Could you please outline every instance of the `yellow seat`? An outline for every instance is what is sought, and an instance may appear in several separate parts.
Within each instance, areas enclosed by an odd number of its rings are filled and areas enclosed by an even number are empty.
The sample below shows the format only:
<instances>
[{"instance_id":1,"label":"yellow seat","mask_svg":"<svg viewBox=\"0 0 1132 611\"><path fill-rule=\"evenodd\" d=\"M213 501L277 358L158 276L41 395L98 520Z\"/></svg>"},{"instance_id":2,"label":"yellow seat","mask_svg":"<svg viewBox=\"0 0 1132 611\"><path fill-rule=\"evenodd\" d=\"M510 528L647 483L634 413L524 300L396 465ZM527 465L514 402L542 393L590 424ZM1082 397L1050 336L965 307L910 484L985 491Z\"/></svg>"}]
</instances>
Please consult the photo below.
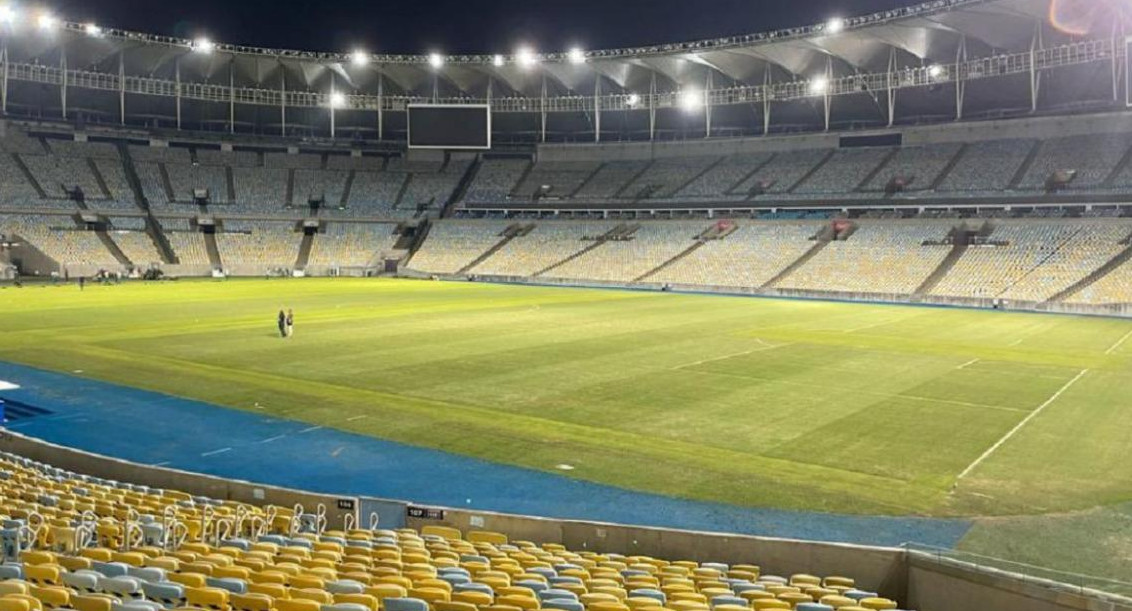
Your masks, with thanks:
<instances>
[{"instance_id":1,"label":"yellow seat","mask_svg":"<svg viewBox=\"0 0 1132 611\"><path fill-rule=\"evenodd\" d=\"M683 600L681 601L669 601L668 607L676 611L695 611L708 609L708 605L702 602L691 600Z\"/></svg>"},{"instance_id":2,"label":"yellow seat","mask_svg":"<svg viewBox=\"0 0 1132 611\"><path fill-rule=\"evenodd\" d=\"M819 602L837 609L844 607L856 606L856 601L850 598L838 595L827 595L820 598Z\"/></svg>"},{"instance_id":3,"label":"yellow seat","mask_svg":"<svg viewBox=\"0 0 1132 611\"><path fill-rule=\"evenodd\" d=\"M855 587L855 580L851 578L839 576L827 576L824 580L823 584L827 587L839 586L852 588Z\"/></svg>"},{"instance_id":4,"label":"yellow seat","mask_svg":"<svg viewBox=\"0 0 1132 611\"><path fill-rule=\"evenodd\" d=\"M587 611L631 611L629 606L621 602L600 601L586 606Z\"/></svg>"},{"instance_id":5,"label":"yellow seat","mask_svg":"<svg viewBox=\"0 0 1132 611\"><path fill-rule=\"evenodd\" d=\"M247 586L247 594L258 594L267 596L277 601L283 599L290 598L289 590L284 584L274 583L249 583Z\"/></svg>"},{"instance_id":6,"label":"yellow seat","mask_svg":"<svg viewBox=\"0 0 1132 611\"><path fill-rule=\"evenodd\" d=\"M798 592L787 592L777 596L778 599L785 601L791 604L791 606L796 606L801 603L808 602L813 602L814 599L810 595Z\"/></svg>"},{"instance_id":7,"label":"yellow seat","mask_svg":"<svg viewBox=\"0 0 1132 611\"><path fill-rule=\"evenodd\" d=\"M475 605L468 603L452 601L438 601L432 605L433 611L478 611L478 609Z\"/></svg>"},{"instance_id":8,"label":"yellow seat","mask_svg":"<svg viewBox=\"0 0 1132 611\"><path fill-rule=\"evenodd\" d=\"M53 609L66 607L70 607L70 601L71 591L64 587L47 586L49 587L32 587L31 595L42 602L44 607L48 609Z\"/></svg>"},{"instance_id":9,"label":"yellow seat","mask_svg":"<svg viewBox=\"0 0 1132 611\"><path fill-rule=\"evenodd\" d=\"M178 583L186 587L193 587L198 588L205 587L207 583L205 575L194 573L174 573L166 575L168 579L173 582Z\"/></svg>"},{"instance_id":10,"label":"yellow seat","mask_svg":"<svg viewBox=\"0 0 1132 611\"><path fill-rule=\"evenodd\" d=\"M889 599L878 597L870 597L862 599L858 602L858 606L877 611L883 611L897 608L897 603Z\"/></svg>"},{"instance_id":11,"label":"yellow seat","mask_svg":"<svg viewBox=\"0 0 1132 611\"><path fill-rule=\"evenodd\" d=\"M494 545L504 545L508 543L508 537L502 533L487 531L470 531L467 536L467 541L474 543L488 543Z\"/></svg>"},{"instance_id":12,"label":"yellow seat","mask_svg":"<svg viewBox=\"0 0 1132 611\"><path fill-rule=\"evenodd\" d=\"M290 593L292 600L309 600L314 601L320 604L331 604L333 601L333 597L328 591L310 588L300 588L302 589L291 588Z\"/></svg>"},{"instance_id":13,"label":"yellow seat","mask_svg":"<svg viewBox=\"0 0 1132 611\"><path fill-rule=\"evenodd\" d=\"M30 603L27 600L18 598L12 598L5 596L0 598L0 611L30 611L31 607ZM109 607L108 605L105 611L109 611Z\"/></svg>"},{"instance_id":14,"label":"yellow seat","mask_svg":"<svg viewBox=\"0 0 1132 611\"><path fill-rule=\"evenodd\" d=\"M523 610L540 609L540 604L537 598L518 595L505 595L496 597L496 605L516 607Z\"/></svg>"},{"instance_id":15,"label":"yellow seat","mask_svg":"<svg viewBox=\"0 0 1132 611\"><path fill-rule=\"evenodd\" d=\"M228 603L229 595L229 591L220 588L208 587L185 587L185 597L187 605L215 611L228 611L229 607Z\"/></svg>"},{"instance_id":16,"label":"yellow seat","mask_svg":"<svg viewBox=\"0 0 1132 611\"><path fill-rule=\"evenodd\" d=\"M450 601L454 602L471 604L480 607L491 605L493 602L493 596L485 592L473 591L465 591L461 592L454 592L451 597Z\"/></svg>"},{"instance_id":17,"label":"yellow seat","mask_svg":"<svg viewBox=\"0 0 1132 611\"><path fill-rule=\"evenodd\" d=\"M24 578L33 584L41 586L49 586L60 585L60 566L56 565L24 565Z\"/></svg>"},{"instance_id":18,"label":"yellow seat","mask_svg":"<svg viewBox=\"0 0 1132 611\"><path fill-rule=\"evenodd\" d=\"M416 587L409 589L408 593L409 597L423 600L430 604L440 601L446 601L450 600L450 595L449 591L436 587Z\"/></svg>"},{"instance_id":19,"label":"yellow seat","mask_svg":"<svg viewBox=\"0 0 1132 611\"><path fill-rule=\"evenodd\" d=\"M458 541L462 539L462 532L458 529L444 526L434 525L428 525L421 528L421 535L432 535L442 537L442 538L454 541Z\"/></svg>"},{"instance_id":20,"label":"yellow seat","mask_svg":"<svg viewBox=\"0 0 1132 611\"><path fill-rule=\"evenodd\" d=\"M362 594L352 593L350 594L334 594L333 598L335 604L356 604L365 606L371 611L378 611L380 606L379 600L374 596L367 594Z\"/></svg>"},{"instance_id":21,"label":"yellow seat","mask_svg":"<svg viewBox=\"0 0 1132 611\"><path fill-rule=\"evenodd\" d=\"M18 580L8 580L6 581L0 581L0 596L11 594L29 594L31 590L31 585L26 582Z\"/></svg>"},{"instance_id":22,"label":"yellow seat","mask_svg":"<svg viewBox=\"0 0 1132 611\"><path fill-rule=\"evenodd\" d=\"M257 593L240 594L232 593L229 597L228 603L233 611L271 611L274 607L274 599L269 595Z\"/></svg>"},{"instance_id":23,"label":"yellow seat","mask_svg":"<svg viewBox=\"0 0 1132 611\"><path fill-rule=\"evenodd\" d=\"M10 594L3 597L4 599L19 600L26 601L32 611L40 611L44 608L42 602L29 594Z\"/></svg>"},{"instance_id":24,"label":"yellow seat","mask_svg":"<svg viewBox=\"0 0 1132 611\"><path fill-rule=\"evenodd\" d=\"M793 605L786 601L777 599L759 599L752 601L752 608L756 611L763 611L769 609L792 609Z\"/></svg>"},{"instance_id":25,"label":"yellow seat","mask_svg":"<svg viewBox=\"0 0 1132 611\"><path fill-rule=\"evenodd\" d=\"M275 602L275 611L320 611L321 605L317 602L313 600L297 599L288 600L286 599L277 599Z\"/></svg>"},{"instance_id":26,"label":"yellow seat","mask_svg":"<svg viewBox=\"0 0 1132 611\"><path fill-rule=\"evenodd\" d=\"M35 550L28 550L20 553L20 561L25 565L53 565L58 563L58 559L55 553L47 551Z\"/></svg>"}]
</instances>

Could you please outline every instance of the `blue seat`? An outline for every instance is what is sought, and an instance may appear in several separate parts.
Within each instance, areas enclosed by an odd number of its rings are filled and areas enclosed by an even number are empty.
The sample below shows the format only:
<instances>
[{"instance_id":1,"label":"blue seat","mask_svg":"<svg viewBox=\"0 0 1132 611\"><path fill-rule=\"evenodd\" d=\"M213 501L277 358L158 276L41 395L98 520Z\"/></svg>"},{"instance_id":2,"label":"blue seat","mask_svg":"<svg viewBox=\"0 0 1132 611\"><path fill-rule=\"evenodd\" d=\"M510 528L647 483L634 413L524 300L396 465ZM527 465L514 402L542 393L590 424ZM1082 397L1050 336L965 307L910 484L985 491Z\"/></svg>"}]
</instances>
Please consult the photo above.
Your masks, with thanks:
<instances>
[{"instance_id":1,"label":"blue seat","mask_svg":"<svg viewBox=\"0 0 1132 611\"><path fill-rule=\"evenodd\" d=\"M549 583L552 585L571 584L580 585L584 585L583 581L579 577L569 576L556 576L548 578Z\"/></svg>"},{"instance_id":2,"label":"blue seat","mask_svg":"<svg viewBox=\"0 0 1132 611\"><path fill-rule=\"evenodd\" d=\"M455 573L440 573L437 578L445 581L454 586L458 584L470 583L471 579L469 576Z\"/></svg>"},{"instance_id":3,"label":"blue seat","mask_svg":"<svg viewBox=\"0 0 1132 611\"><path fill-rule=\"evenodd\" d=\"M453 590L459 592L464 592L468 591L481 592L488 594L494 597L494 589L490 586L486 584L474 582L469 583L453 584Z\"/></svg>"},{"instance_id":4,"label":"blue seat","mask_svg":"<svg viewBox=\"0 0 1132 611\"><path fill-rule=\"evenodd\" d=\"M731 584L731 591L737 594L748 591L765 591L765 585L759 584L746 582L742 583Z\"/></svg>"},{"instance_id":5,"label":"blue seat","mask_svg":"<svg viewBox=\"0 0 1132 611\"><path fill-rule=\"evenodd\" d=\"M142 582L143 593L147 599L171 608L180 607L184 605L184 587L180 584L169 582Z\"/></svg>"},{"instance_id":6,"label":"blue seat","mask_svg":"<svg viewBox=\"0 0 1132 611\"><path fill-rule=\"evenodd\" d=\"M460 557L460 563L467 563L490 564L489 560L485 557L480 555L468 554L462 554Z\"/></svg>"},{"instance_id":7,"label":"blue seat","mask_svg":"<svg viewBox=\"0 0 1132 611\"><path fill-rule=\"evenodd\" d=\"M722 563L709 562L705 562L700 565L701 568L714 569L720 572L725 574L730 569L729 565Z\"/></svg>"},{"instance_id":8,"label":"blue seat","mask_svg":"<svg viewBox=\"0 0 1132 611\"><path fill-rule=\"evenodd\" d=\"M550 599L541 603L541 609L552 609L560 611L586 611L584 606L580 601L565 599Z\"/></svg>"},{"instance_id":9,"label":"blue seat","mask_svg":"<svg viewBox=\"0 0 1132 611\"><path fill-rule=\"evenodd\" d=\"M537 594L537 593L550 588L547 584L540 581L529 579L525 579L516 582L512 585L516 586L525 587L530 589Z\"/></svg>"},{"instance_id":10,"label":"blue seat","mask_svg":"<svg viewBox=\"0 0 1132 611\"><path fill-rule=\"evenodd\" d=\"M441 567L437 569L438 575L458 575L470 577L470 572L466 569L462 567Z\"/></svg>"},{"instance_id":11,"label":"blue seat","mask_svg":"<svg viewBox=\"0 0 1132 611\"><path fill-rule=\"evenodd\" d=\"M429 611L429 606L425 601L420 599L407 597L403 598L387 598L383 599L383 607L384 611Z\"/></svg>"},{"instance_id":12,"label":"blue seat","mask_svg":"<svg viewBox=\"0 0 1132 611\"><path fill-rule=\"evenodd\" d=\"M651 576L647 571L632 569L626 569L619 572L624 578L637 577L639 576L644 577Z\"/></svg>"},{"instance_id":13,"label":"blue seat","mask_svg":"<svg viewBox=\"0 0 1132 611\"><path fill-rule=\"evenodd\" d=\"M640 589L635 589L629 592L629 597L643 597L652 598L660 602L662 606L668 602L665 594L659 590L648 588L642 588ZM745 600L743 605L746 605Z\"/></svg>"},{"instance_id":14,"label":"blue seat","mask_svg":"<svg viewBox=\"0 0 1132 611\"><path fill-rule=\"evenodd\" d=\"M875 593L855 589L844 592L843 596L850 598L856 601L859 601L865 598L875 597L878 595Z\"/></svg>"},{"instance_id":15,"label":"blue seat","mask_svg":"<svg viewBox=\"0 0 1132 611\"><path fill-rule=\"evenodd\" d=\"M712 598L709 605L713 608L719 605L732 605L747 606L747 601L740 597L724 595L720 595Z\"/></svg>"},{"instance_id":16,"label":"blue seat","mask_svg":"<svg viewBox=\"0 0 1132 611\"><path fill-rule=\"evenodd\" d=\"M79 570L79 571L63 573L61 575L62 582L67 586L79 592L88 594L97 592L99 579L102 577L99 573L87 570Z\"/></svg>"},{"instance_id":17,"label":"blue seat","mask_svg":"<svg viewBox=\"0 0 1132 611\"><path fill-rule=\"evenodd\" d=\"M818 603L810 603L800 603L795 607L795 611L834 611L834 607Z\"/></svg>"},{"instance_id":18,"label":"blue seat","mask_svg":"<svg viewBox=\"0 0 1132 611\"><path fill-rule=\"evenodd\" d=\"M207 577L206 582L207 586L223 589L235 594L247 594L247 585L244 580L236 578L219 578Z\"/></svg>"},{"instance_id":19,"label":"blue seat","mask_svg":"<svg viewBox=\"0 0 1132 611\"><path fill-rule=\"evenodd\" d=\"M368 607L364 605L356 603L336 603L334 604L322 605L320 611L370 611Z\"/></svg>"},{"instance_id":20,"label":"blue seat","mask_svg":"<svg viewBox=\"0 0 1132 611\"><path fill-rule=\"evenodd\" d=\"M130 577L134 577L145 582L153 582L155 583L167 581L165 569L157 567L139 567L129 566L127 570Z\"/></svg>"},{"instance_id":21,"label":"blue seat","mask_svg":"<svg viewBox=\"0 0 1132 611\"><path fill-rule=\"evenodd\" d=\"M554 569L545 567L533 567L528 569L528 573L541 575L549 579L549 578L557 576L557 573Z\"/></svg>"},{"instance_id":22,"label":"blue seat","mask_svg":"<svg viewBox=\"0 0 1132 611\"><path fill-rule=\"evenodd\" d=\"M332 594L362 594L365 590L366 585L355 580L343 579L341 580L329 582L325 584L325 590Z\"/></svg>"},{"instance_id":23,"label":"blue seat","mask_svg":"<svg viewBox=\"0 0 1132 611\"><path fill-rule=\"evenodd\" d=\"M23 572L22 565L17 563L5 563L0 566L0 580L17 579L23 579Z\"/></svg>"},{"instance_id":24,"label":"blue seat","mask_svg":"<svg viewBox=\"0 0 1132 611\"><path fill-rule=\"evenodd\" d=\"M535 592L540 601L546 601L559 599L578 600L577 595L573 592L567 590L557 589L547 589Z\"/></svg>"}]
</instances>

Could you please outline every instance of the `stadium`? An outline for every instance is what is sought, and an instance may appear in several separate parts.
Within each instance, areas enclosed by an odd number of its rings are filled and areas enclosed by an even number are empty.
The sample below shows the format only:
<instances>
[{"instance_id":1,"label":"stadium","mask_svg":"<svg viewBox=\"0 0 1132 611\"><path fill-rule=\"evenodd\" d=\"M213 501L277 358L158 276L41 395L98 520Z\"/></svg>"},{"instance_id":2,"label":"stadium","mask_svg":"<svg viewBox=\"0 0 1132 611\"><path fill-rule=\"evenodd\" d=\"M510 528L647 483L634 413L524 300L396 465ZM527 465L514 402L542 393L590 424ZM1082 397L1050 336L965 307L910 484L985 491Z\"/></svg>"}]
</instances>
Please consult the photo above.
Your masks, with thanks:
<instances>
[{"instance_id":1,"label":"stadium","mask_svg":"<svg viewBox=\"0 0 1132 611\"><path fill-rule=\"evenodd\" d=\"M1132 6L1125 0L933 0L754 34L618 48L471 54L302 51L116 29L25 5L0 6L0 611L864 611L1132 611Z\"/></svg>"}]
</instances>

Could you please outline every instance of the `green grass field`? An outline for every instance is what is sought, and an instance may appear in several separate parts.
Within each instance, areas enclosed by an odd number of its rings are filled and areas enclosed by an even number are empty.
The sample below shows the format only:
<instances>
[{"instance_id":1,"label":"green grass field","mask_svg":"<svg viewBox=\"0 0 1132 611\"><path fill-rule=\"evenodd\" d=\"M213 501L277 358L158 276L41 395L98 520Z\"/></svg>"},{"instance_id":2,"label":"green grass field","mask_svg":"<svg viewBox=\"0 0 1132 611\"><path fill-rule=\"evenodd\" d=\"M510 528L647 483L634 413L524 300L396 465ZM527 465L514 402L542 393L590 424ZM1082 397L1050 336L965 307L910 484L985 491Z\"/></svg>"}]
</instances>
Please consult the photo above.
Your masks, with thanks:
<instances>
[{"instance_id":1,"label":"green grass field","mask_svg":"<svg viewBox=\"0 0 1132 611\"><path fill-rule=\"evenodd\" d=\"M1126 521L1132 494L1132 321L963 310L418 281L309 279L135 284L111 287L35 287L0 290L0 358L242 408L258 403L273 414L551 472L559 462L575 465L572 477L676 496L745 505L851 513L941 516L1039 516L1047 522L1030 530L1045 533L1063 515L1075 525L1100 510ZM1006 517L981 521L969 539L974 550L1004 553L1000 533L1027 528L1036 518ZM273 316L281 306L296 309L296 338L279 340ZM1123 564L1100 566L1098 572L1128 577L1131 536L1116 541ZM364 413L375 417L349 422L349 416Z\"/></svg>"}]
</instances>

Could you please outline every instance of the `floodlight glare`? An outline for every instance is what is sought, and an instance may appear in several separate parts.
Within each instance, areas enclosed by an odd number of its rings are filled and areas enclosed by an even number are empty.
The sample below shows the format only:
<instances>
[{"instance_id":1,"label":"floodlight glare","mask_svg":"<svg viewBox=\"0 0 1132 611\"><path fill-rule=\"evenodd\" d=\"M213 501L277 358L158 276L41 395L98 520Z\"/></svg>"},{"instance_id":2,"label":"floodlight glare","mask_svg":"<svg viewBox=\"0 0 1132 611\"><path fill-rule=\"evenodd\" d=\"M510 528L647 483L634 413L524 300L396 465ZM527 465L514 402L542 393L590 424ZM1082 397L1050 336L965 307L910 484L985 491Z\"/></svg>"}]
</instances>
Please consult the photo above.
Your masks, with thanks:
<instances>
[{"instance_id":1,"label":"floodlight glare","mask_svg":"<svg viewBox=\"0 0 1132 611\"><path fill-rule=\"evenodd\" d=\"M944 70L942 66L936 65L931 65L928 69L928 73L930 77L934 79L943 76Z\"/></svg>"},{"instance_id":2,"label":"floodlight glare","mask_svg":"<svg viewBox=\"0 0 1132 611\"><path fill-rule=\"evenodd\" d=\"M823 77L818 77L810 81L809 86L809 92L813 95L818 95L825 94L829 88L829 82L827 78Z\"/></svg>"},{"instance_id":3,"label":"floodlight glare","mask_svg":"<svg viewBox=\"0 0 1132 611\"><path fill-rule=\"evenodd\" d=\"M493 62L492 62L494 66L499 67L503 66L505 62L503 55L496 54L493 58Z\"/></svg>"},{"instance_id":4,"label":"floodlight glare","mask_svg":"<svg viewBox=\"0 0 1132 611\"><path fill-rule=\"evenodd\" d=\"M369 62L369 55L363 50L355 50L351 55L352 63L356 66L366 66Z\"/></svg>"},{"instance_id":5,"label":"floodlight glare","mask_svg":"<svg viewBox=\"0 0 1132 611\"><path fill-rule=\"evenodd\" d=\"M629 95L626 101L629 107L633 107L637 106L640 102L640 96L634 93Z\"/></svg>"},{"instance_id":6,"label":"floodlight glare","mask_svg":"<svg viewBox=\"0 0 1132 611\"><path fill-rule=\"evenodd\" d=\"M571 49L568 53L568 58L571 64L581 64L585 63L586 59L585 52L581 49L576 47Z\"/></svg>"},{"instance_id":7,"label":"floodlight glare","mask_svg":"<svg viewBox=\"0 0 1132 611\"><path fill-rule=\"evenodd\" d=\"M429 64L432 68L437 69L441 68L444 64L445 61L442 55L434 52L429 54L428 59Z\"/></svg>"},{"instance_id":8,"label":"floodlight glare","mask_svg":"<svg viewBox=\"0 0 1132 611\"><path fill-rule=\"evenodd\" d=\"M692 112L699 109L703 102L703 93L695 88L681 92L679 100L680 105L685 111Z\"/></svg>"},{"instance_id":9,"label":"floodlight glare","mask_svg":"<svg viewBox=\"0 0 1132 611\"><path fill-rule=\"evenodd\" d=\"M343 93L339 92L332 92L329 98L330 106L333 108L343 108L346 104L346 97Z\"/></svg>"},{"instance_id":10,"label":"floodlight glare","mask_svg":"<svg viewBox=\"0 0 1132 611\"><path fill-rule=\"evenodd\" d=\"M102 30L97 24L89 23L84 25L84 30L89 36L97 37L102 35Z\"/></svg>"},{"instance_id":11,"label":"floodlight glare","mask_svg":"<svg viewBox=\"0 0 1132 611\"><path fill-rule=\"evenodd\" d=\"M6 23L11 24L16 20L16 13L14 9L9 5L0 6L0 20Z\"/></svg>"},{"instance_id":12,"label":"floodlight glare","mask_svg":"<svg viewBox=\"0 0 1132 611\"><path fill-rule=\"evenodd\" d=\"M531 49L523 47L516 53L516 57L519 64L524 67L531 67L538 63L538 59L535 53Z\"/></svg>"},{"instance_id":13,"label":"floodlight glare","mask_svg":"<svg viewBox=\"0 0 1132 611\"><path fill-rule=\"evenodd\" d=\"M216 46L210 39L201 37L197 39L193 44L193 50L198 53L207 54L212 52Z\"/></svg>"},{"instance_id":14,"label":"floodlight glare","mask_svg":"<svg viewBox=\"0 0 1132 611\"><path fill-rule=\"evenodd\" d=\"M42 30L49 30L55 28L58 23L58 19L49 13L46 12L39 15L37 19L37 25Z\"/></svg>"},{"instance_id":15,"label":"floodlight glare","mask_svg":"<svg viewBox=\"0 0 1132 611\"><path fill-rule=\"evenodd\" d=\"M833 18L826 22L825 28L827 32L831 34L835 34L839 33L844 30L845 24L844 20L840 18Z\"/></svg>"}]
</instances>

